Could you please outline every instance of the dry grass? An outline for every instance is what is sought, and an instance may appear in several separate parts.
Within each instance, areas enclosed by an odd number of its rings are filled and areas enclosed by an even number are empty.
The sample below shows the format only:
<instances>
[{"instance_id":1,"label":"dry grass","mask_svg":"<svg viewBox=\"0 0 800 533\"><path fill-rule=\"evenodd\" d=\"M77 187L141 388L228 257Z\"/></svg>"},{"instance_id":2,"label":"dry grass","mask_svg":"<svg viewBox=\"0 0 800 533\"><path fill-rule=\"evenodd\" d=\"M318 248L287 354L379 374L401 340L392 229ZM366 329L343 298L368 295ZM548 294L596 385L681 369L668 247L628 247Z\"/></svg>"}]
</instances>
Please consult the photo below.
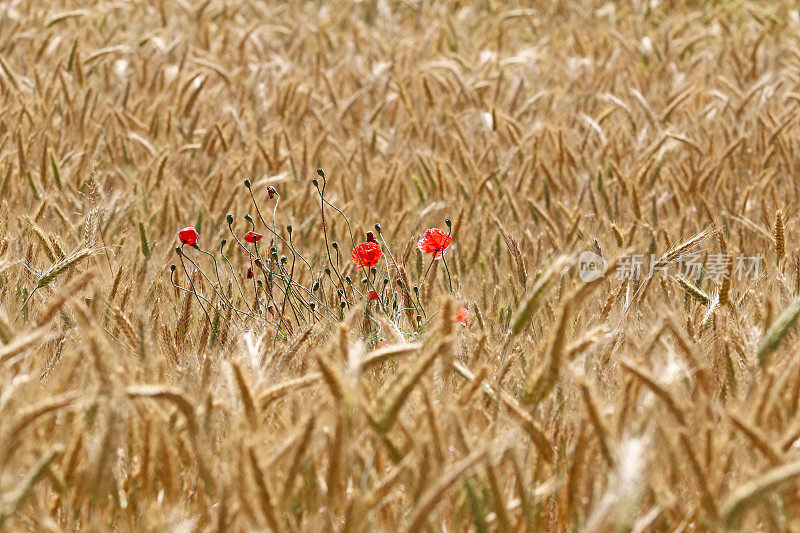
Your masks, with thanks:
<instances>
[{"instance_id":1,"label":"dry grass","mask_svg":"<svg viewBox=\"0 0 800 533\"><path fill-rule=\"evenodd\" d=\"M651 2L638 1L466 2L385 1L267 2L251 0L87 2L0 1L0 526L13 530L140 530L477 531L566 530L800 529L800 360L797 356L800 273L797 220L800 137L800 16L791 1ZM205 311L240 292L229 274L253 265L238 245L230 245L217 294L211 259L187 247L183 254L204 269L174 255L177 229L194 225L206 250L218 252L230 212L237 235L251 228L241 217L249 212L266 234L242 180L250 179L264 219L272 223L271 185L280 195L276 229L304 254L290 275L305 288L328 262L325 239L341 242L342 275L360 276L349 262L351 242L344 220L328 207L323 230L315 168L326 169L326 198L349 215L356 241L380 222L386 260L380 264L399 311L350 298L340 316L330 282L324 300L336 312L320 321L285 301L279 331L261 318ZM587 285L567 265L587 249L613 262L626 253L652 254L669 273L633 281L609 275ZM723 281L675 274L682 255L761 255L758 277ZM442 226L451 217L453 244L419 291L430 321L417 327L415 285L429 266L414 245L425 228ZM462 305L471 311L465 328L448 318ZM250 283L236 304L258 307ZM169 264L181 261L173 277L196 295L172 287Z\"/></svg>"}]
</instances>

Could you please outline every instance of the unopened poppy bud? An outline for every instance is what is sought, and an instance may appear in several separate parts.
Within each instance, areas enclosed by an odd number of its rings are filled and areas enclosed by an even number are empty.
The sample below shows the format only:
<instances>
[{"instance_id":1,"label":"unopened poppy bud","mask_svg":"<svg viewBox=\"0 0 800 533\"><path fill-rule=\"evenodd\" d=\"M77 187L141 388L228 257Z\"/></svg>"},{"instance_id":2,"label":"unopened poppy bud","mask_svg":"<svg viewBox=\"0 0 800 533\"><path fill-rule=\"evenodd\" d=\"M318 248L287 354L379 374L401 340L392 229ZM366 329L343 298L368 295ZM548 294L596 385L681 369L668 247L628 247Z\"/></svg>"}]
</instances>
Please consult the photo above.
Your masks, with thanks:
<instances>
[{"instance_id":1,"label":"unopened poppy bud","mask_svg":"<svg viewBox=\"0 0 800 533\"><path fill-rule=\"evenodd\" d=\"M377 272L377 267L374 267L374 266L370 268L370 271L374 276Z\"/></svg>"},{"instance_id":2,"label":"unopened poppy bud","mask_svg":"<svg viewBox=\"0 0 800 533\"><path fill-rule=\"evenodd\" d=\"M331 272L331 269L327 267L324 270L325 275L326 275L330 276Z\"/></svg>"},{"instance_id":3,"label":"unopened poppy bud","mask_svg":"<svg viewBox=\"0 0 800 533\"><path fill-rule=\"evenodd\" d=\"M170 269L173 273L177 268L175 264L171 264L170 267Z\"/></svg>"},{"instance_id":4,"label":"unopened poppy bud","mask_svg":"<svg viewBox=\"0 0 800 533\"><path fill-rule=\"evenodd\" d=\"M251 223L253 222L253 221L252 217L248 214L247 213L244 217L245 220Z\"/></svg>"},{"instance_id":5,"label":"unopened poppy bud","mask_svg":"<svg viewBox=\"0 0 800 533\"><path fill-rule=\"evenodd\" d=\"M377 243L377 241L375 238L374 234L370 231L369 230L366 234L366 242L373 242Z\"/></svg>"},{"instance_id":6,"label":"unopened poppy bud","mask_svg":"<svg viewBox=\"0 0 800 533\"><path fill-rule=\"evenodd\" d=\"M175 250L177 254L177 255L182 256L182 248L180 247L176 247Z\"/></svg>"},{"instance_id":7,"label":"unopened poppy bud","mask_svg":"<svg viewBox=\"0 0 800 533\"><path fill-rule=\"evenodd\" d=\"M287 256L285 255L281 255L280 260L282 264L285 264L288 260Z\"/></svg>"},{"instance_id":8,"label":"unopened poppy bud","mask_svg":"<svg viewBox=\"0 0 800 533\"><path fill-rule=\"evenodd\" d=\"M333 241L331 244L331 245L334 250L338 250L338 243L337 241Z\"/></svg>"},{"instance_id":9,"label":"unopened poppy bud","mask_svg":"<svg viewBox=\"0 0 800 533\"><path fill-rule=\"evenodd\" d=\"M382 229L380 224L378 223L376 223L374 227L378 234L381 234Z\"/></svg>"},{"instance_id":10,"label":"unopened poppy bud","mask_svg":"<svg viewBox=\"0 0 800 533\"><path fill-rule=\"evenodd\" d=\"M319 189L319 182L315 177L313 180L312 178L312 183L315 187L315 188Z\"/></svg>"},{"instance_id":11,"label":"unopened poppy bud","mask_svg":"<svg viewBox=\"0 0 800 533\"><path fill-rule=\"evenodd\" d=\"M274 197L278 194L276 189L272 186L267 187L267 191L269 199L274 199Z\"/></svg>"},{"instance_id":12,"label":"unopened poppy bud","mask_svg":"<svg viewBox=\"0 0 800 533\"><path fill-rule=\"evenodd\" d=\"M221 247L223 247L227 244L227 240L226 238L222 238L221 241Z\"/></svg>"},{"instance_id":13,"label":"unopened poppy bud","mask_svg":"<svg viewBox=\"0 0 800 533\"><path fill-rule=\"evenodd\" d=\"M345 276L345 281L349 284L351 283L351 279L350 276Z\"/></svg>"},{"instance_id":14,"label":"unopened poppy bud","mask_svg":"<svg viewBox=\"0 0 800 533\"><path fill-rule=\"evenodd\" d=\"M419 287L417 286L413 286L413 290L415 294L419 294Z\"/></svg>"},{"instance_id":15,"label":"unopened poppy bud","mask_svg":"<svg viewBox=\"0 0 800 533\"><path fill-rule=\"evenodd\" d=\"M345 308L346 304L344 301L340 301L340 308L343 309Z\"/></svg>"},{"instance_id":16,"label":"unopened poppy bud","mask_svg":"<svg viewBox=\"0 0 800 533\"><path fill-rule=\"evenodd\" d=\"M254 263L256 267L261 268L263 267L263 264L261 260L259 259L255 259Z\"/></svg>"},{"instance_id":17,"label":"unopened poppy bud","mask_svg":"<svg viewBox=\"0 0 800 533\"><path fill-rule=\"evenodd\" d=\"M316 172L320 177L324 178L325 176L324 170L321 168L317 168Z\"/></svg>"},{"instance_id":18,"label":"unopened poppy bud","mask_svg":"<svg viewBox=\"0 0 800 533\"><path fill-rule=\"evenodd\" d=\"M259 287L263 286L263 283L261 279L259 279L257 280L257 284Z\"/></svg>"},{"instance_id":19,"label":"unopened poppy bud","mask_svg":"<svg viewBox=\"0 0 800 533\"><path fill-rule=\"evenodd\" d=\"M343 291L341 289L337 289L337 295L341 298L343 294Z\"/></svg>"},{"instance_id":20,"label":"unopened poppy bud","mask_svg":"<svg viewBox=\"0 0 800 533\"><path fill-rule=\"evenodd\" d=\"M277 247L273 246L271 247L270 248L270 253L272 254L277 252Z\"/></svg>"},{"instance_id":21,"label":"unopened poppy bud","mask_svg":"<svg viewBox=\"0 0 800 533\"><path fill-rule=\"evenodd\" d=\"M384 278L383 280L383 284L384 286L388 285L390 280L388 278Z\"/></svg>"},{"instance_id":22,"label":"unopened poppy bud","mask_svg":"<svg viewBox=\"0 0 800 533\"><path fill-rule=\"evenodd\" d=\"M245 179L244 182L245 187L249 189L251 188L251 181L249 179Z\"/></svg>"},{"instance_id":23,"label":"unopened poppy bud","mask_svg":"<svg viewBox=\"0 0 800 533\"><path fill-rule=\"evenodd\" d=\"M416 315L416 320L418 325L421 325L422 321L422 319L421 315Z\"/></svg>"},{"instance_id":24,"label":"unopened poppy bud","mask_svg":"<svg viewBox=\"0 0 800 533\"><path fill-rule=\"evenodd\" d=\"M231 225L233 222L233 216L230 214L229 213L226 217L226 218L228 225Z\"/></svg>"},{"instance_id":25,"label":"unopened poppy bud","mask_svg":"<svg viewBox=\"0 0 800 533\"><path fill-rule=\"evenodd\" d=\"M451 229L452 225L452 222L449 218L445 220L445 222L448 228Z\"/></svg>"},{"instance_id":26,"label":"unopened poppy bud","mask_svg":"<svg viewBox=\"0 0 800 533\"><path fill-rule=\"evenodd\" d=\"M292 225L287 225L286 228L288 233L291 234L293 229Z\"/></svg>"},{"instance_id":27,"label":"unopened poppy bud","mask_svg":"<svg viewBox=\"0 0 800 533\"><path fill-rule=\"evenodd\" d=\"M316 292L319 288L319 283L317 280L312 286L312 292ZM313 303L312 304L313 306Z\"/></svg>"},{"instance_id":28,"label":"unopened poppy bud","mask_svg":"<svg viewBox=\"0 0 800 533\"><path fill-rule=\"evenodd\" d=\"M308 305L310 306L310 310L313 312L314 311L316 306L314 302L312 302Z\"/></svg>"},{"instance_id":29,"label":"unopened poppy bud","mask_svg":"<svg viewBox=\"0 0 800 533\"><path fill-rule=\"evenodd\" d=\"M362 278L361 281L362 284L368 284L369 282L368 278Z\"/></svg>"}]
</instances>

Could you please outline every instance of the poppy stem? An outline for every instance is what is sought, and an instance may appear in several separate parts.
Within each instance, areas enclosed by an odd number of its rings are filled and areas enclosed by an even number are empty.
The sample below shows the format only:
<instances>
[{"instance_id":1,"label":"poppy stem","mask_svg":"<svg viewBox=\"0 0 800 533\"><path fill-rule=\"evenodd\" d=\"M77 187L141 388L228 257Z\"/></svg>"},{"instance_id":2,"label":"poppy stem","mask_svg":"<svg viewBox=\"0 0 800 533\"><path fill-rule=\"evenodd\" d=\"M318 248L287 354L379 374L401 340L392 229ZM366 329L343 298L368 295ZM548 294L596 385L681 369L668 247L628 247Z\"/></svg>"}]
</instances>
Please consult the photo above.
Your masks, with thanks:
<instances>
[{"instance_id":1,"label":"poppy stem","mask_svg":"<svg viewBox=\"0 0 800 533\"><path fill-rule=\"evenodd\" d=\"M449 269L444 256L444 252L443 251L441 258L445 267L448 279L449 287L449 292L451 293L453 292L451 275L449 271Z\"/></svg>"},{"instance_id":2,"label":"poppy stem","mask_svg":"<svg viewBox=\"0 0 800 533\"><path fill-rule=\"evenodd\" d=\"M201 274L211 286L215 294L217 294L224 303L228 305L231 309L236 310L234 306L229 303L222 292L222 287L220 282L219 292L214 284L208 277L199 265L189 257L185 255L185 251L181 256L186 258ZM194 247L207 255L211 255L212 259L214 259L213 255L201 249L195 245ZM214 260L215 265L216 267L216 260ZM219 276L217 272L217 276L219 280Z\"/></svg>"},{"instance_id":3,"label":"poppy stem","mask_svg":"<svg viewBox=\"0 0 800 533\"><path fill-rule=\"evenodd\" d=\"M429 272L436 258L434 253L432 257L432 258L431 262L426 270L422 280L419 285L420 289L422 287L426 280Z\"/></svg>"},{"instance_id":4,"label":"poppy stem","mask_svg":"<svg viewBox=\"0 0 800 533\"><path fill-rule=\"evenodd\" d=\"M321 199L321 218L327 254L330 266L333 269L337 276L343 290L344 287L344 282L343 278L334 264L330 251L327 226L325 216L325 205L326 201L324 197L324 194L327 182L323 169L317 169L317 173L322 179L322 187L320 188L317 180L314 180L316 187Z\"/></svg>"},{"instance_id":5,"label":"poppy stem","mask_svg":"<svg viewBox=\"0 0 800 533\"><path fill-rule=\"evenodd\" d=\"M184 255L183 248L183 244L180 248L181 252L179 255L182 267L186 276L190 283L191 291L195 296L208 321L213 333L216 334L217 332L211 319L196 290L194 282L188 272L183 259Z\"/></svg>"},{"instance_id":6,"label":"poppy stem","mask_svg":"<svg viewBox=\"0 0 800 533\"><path fill-rule=\"evenodd\" d=\"M220 252L221 256L229 266L234 280L240 293L242 300L247 308L249 312L253 312L252 308L250 307L244 294L241 285L240 285L234 269L227 257L222 250L221 246Z\"/></svg>"}]
</instances>

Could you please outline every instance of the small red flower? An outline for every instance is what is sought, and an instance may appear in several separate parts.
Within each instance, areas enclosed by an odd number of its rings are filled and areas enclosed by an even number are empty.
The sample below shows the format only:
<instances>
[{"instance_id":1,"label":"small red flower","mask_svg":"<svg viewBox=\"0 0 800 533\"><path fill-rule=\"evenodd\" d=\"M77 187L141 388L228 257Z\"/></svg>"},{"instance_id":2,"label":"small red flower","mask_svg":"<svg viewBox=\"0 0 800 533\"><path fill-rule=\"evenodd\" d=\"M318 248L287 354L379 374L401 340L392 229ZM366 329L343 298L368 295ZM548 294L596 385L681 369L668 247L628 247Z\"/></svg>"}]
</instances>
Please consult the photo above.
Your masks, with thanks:
<instances>
[{"instance_id":1,"label":"small red flower","mask_svg":"<svg viewBox=\"0 0 800 533\"><path fill-rule=\"evenodd\" d=\"M199 235L194 227L188 227L181 229L178 233L179 238L182 244L193 246L197 244Z\"/></svg>"},{"instance_id":2,"label":"small red flower","mask_svg":"<svg viewBox=\"0 0 800 533\"><path fill-rule=\"evenodd\" d=\"M248 231L244 236L244 240L250 243L254 243L261 239L263 235L252 231Z\"/></svg>"},{"instance_id":3,"label":"small red flower","mask_svg":"<svg viewBox=\"0 0 800 533\"><path fill-rule=\"evenodd\" d=\"M277 194L277 190L273 186L269 186L267 189L267 191L269 199L274 199Z\"/></svg>"},{"instance_id":4,"label":"small red flower","mask_svg":"<svg viewBox=\"0 0 800 533\"><path fill-rule=\"evenodd\" d=\"M419 239L418 244L418 249L423 253L432 253L435 259L441 258L444 252L449 246L451 242L451 236L440 229L431 228L426 230L422 238Z\"/></svg>"},{"instance_id":5,"label":"small red flower","mask_svg":"<svg viewBox=\"0 0 800 533\"><path fill-rule=\"evenodd\" d=\"M469 316L469 311L465 308L460 308L455 314L453 318L453 322L459 324L466 325L466 321ZM444 310L439 310L439 316L443 317Z\"/></svg>"},{"instance_id":6,"label":"small red flower","mask_svg":"<svg viewBox=\"0 0 800 533\"><path fill-rule=\"evenodd\" d=\"M379 301L379 297L375 290L370 290L368 293L368 298L372 300Z\"/></svg>"},{"instance_id":7,"label":"small red flower","mask_svg":"<svg viewBox=\"0 0 800 533\"><path fill-rule=\"evenodd\" d=\"M254 277L252 267L248 267L246 274L246 278L248 279L252 279Z\"/></svg>"},{"instance_id":8,"label":"small red flower","mask_svg":"<svg viewBox=\"0 0 800 533\"><path fill-rule=\"evenodd\" d=\"M368 241L356 245L356 246L351 255L352 260L360 269L369 268L376 265L379 261L382 255L382 251L380 245L373 238L370 241L368 233Z\"/></svg>"}]
</instances>

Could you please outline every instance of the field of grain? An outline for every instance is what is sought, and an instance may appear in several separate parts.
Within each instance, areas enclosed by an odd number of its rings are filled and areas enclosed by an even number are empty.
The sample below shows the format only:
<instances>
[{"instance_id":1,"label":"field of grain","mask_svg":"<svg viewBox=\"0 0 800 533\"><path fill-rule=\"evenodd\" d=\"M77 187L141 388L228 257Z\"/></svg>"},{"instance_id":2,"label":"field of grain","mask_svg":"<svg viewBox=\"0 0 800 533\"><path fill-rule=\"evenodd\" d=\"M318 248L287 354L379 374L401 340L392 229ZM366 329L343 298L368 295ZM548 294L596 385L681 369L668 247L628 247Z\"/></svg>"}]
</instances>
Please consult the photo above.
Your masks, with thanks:
<instances>
[{"instance_id":1,"label":"field of grain","mask_svg":"<svg viewBox=\"0 0 800 533\"><path fill-rule=\"evenodd\" d=\"M800 530L800 418L798 173L800 165L800 14L792 1L606 1L239 0L77 1L3 0L0 4L0 529L14 531L593 531Z\"/></svg>"}]
</instances>

